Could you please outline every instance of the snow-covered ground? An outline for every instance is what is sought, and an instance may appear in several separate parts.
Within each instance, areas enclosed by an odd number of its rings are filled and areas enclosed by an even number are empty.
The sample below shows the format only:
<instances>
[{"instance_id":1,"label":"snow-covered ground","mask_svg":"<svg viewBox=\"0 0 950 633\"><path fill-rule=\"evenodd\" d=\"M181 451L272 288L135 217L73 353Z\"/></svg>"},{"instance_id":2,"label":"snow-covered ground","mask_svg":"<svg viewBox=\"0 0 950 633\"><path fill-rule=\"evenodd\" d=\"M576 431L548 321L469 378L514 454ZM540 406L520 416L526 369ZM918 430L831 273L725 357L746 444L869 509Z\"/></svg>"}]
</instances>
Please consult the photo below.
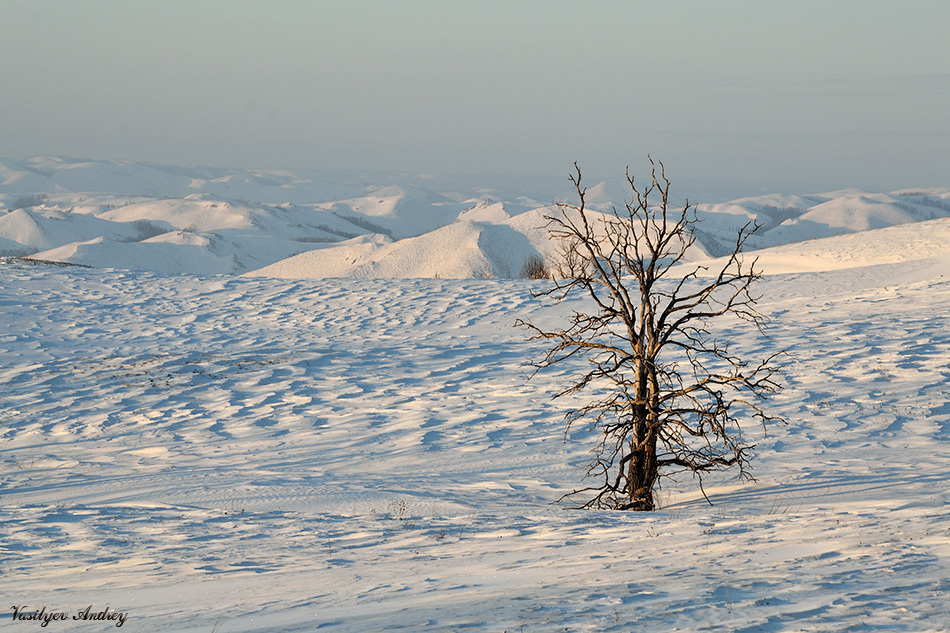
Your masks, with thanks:
<instances>
[{"instance_id":1,"label":"snow-covered ground","mask_svg":"<svg viewBox=\"0 0 950 633\"><path fill-rule=\"evenodd\" d=\"M753 483L740 484L727 475L707 482L710 507L689 478L662 488L663 510L649 514L573 510L556 499L579 484L593 438L581 427L565 439L562 416L571 403L551 400L572 368L566 365L525 382L523 362L540 350L512 325L517 317L555 324L575 305L543 306L528 293L543 283L517 280L369 279L293 280L60 267L10 260L0 262L0 590L6 600L0 626L9 631L35 630L36 622L12 621L12 606L73 614L91 606L128 615L121 630L201 632L278 631L525 631L945 631L950 621L950 364L950 259L940 245L946 223L902 226L905 242L870 232L760 253L765 270L761 307L773 320L769 341L736 324L725 324L724 338L754 357L782 347L785 389L771 404L789 425L746 429L756 448ZM46 630L108 630L115 624L51 622ZM920 257L902 257L901 246L918 239ZM854 254L844 262L838 254L846 237Z\"/></svg>"}]
</instances>

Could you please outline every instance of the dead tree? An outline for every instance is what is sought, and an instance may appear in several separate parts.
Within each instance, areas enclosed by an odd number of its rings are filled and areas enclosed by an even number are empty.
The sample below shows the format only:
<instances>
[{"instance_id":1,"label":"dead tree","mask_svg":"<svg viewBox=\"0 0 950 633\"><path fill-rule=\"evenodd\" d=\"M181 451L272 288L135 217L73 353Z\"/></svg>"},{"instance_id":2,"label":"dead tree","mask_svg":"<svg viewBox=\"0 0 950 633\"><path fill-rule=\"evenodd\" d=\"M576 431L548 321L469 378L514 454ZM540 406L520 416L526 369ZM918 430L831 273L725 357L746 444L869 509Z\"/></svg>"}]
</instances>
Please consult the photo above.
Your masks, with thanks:
<instances>
[{"instance_id":1,"label":"dead tree","mask_svg":"<svg viewBox=\"0 0 950 633\"><path fill-rule=\"evenodd\" d=\"M591 310L573 311L563 329L547 330L519 320L517 324L531 330L530 340L547 340L555 345L532 364L536 371L582 356L590 362L556 398L599 387L596 399L567 413L567 428L584 419L600 436L586 474L596 484L567 494L594 493L582 506L645 511L655 510L654 492L660 478L686 472L698 477L701 491L703 474L736 466L740 479L751 479L747 466L752 447L743 441L740 422L750 418L765 424L780 419L763 411L764 399L779 388L773 362L779 351L754 364L740 358L713 335L712 323L735 316L763 332L764 319L749 288L760 276L752 263L745 263L740 253L756 226L748 224L738 232L731 254L719 260L714 269L685 262L686 253L695 243L696 214L688 202L681 210L670 209L669 184L663 166L652 161L651 180L640 188L627 171L632 197L622 209L603 214L587 209L578 165L571 179L580 201L575 205L563 203L545 217L550 238L556 241L561 258L559 273L550 288L536 294L558 302L578 294L586 297Z\"/></svg>"}]
</instances>

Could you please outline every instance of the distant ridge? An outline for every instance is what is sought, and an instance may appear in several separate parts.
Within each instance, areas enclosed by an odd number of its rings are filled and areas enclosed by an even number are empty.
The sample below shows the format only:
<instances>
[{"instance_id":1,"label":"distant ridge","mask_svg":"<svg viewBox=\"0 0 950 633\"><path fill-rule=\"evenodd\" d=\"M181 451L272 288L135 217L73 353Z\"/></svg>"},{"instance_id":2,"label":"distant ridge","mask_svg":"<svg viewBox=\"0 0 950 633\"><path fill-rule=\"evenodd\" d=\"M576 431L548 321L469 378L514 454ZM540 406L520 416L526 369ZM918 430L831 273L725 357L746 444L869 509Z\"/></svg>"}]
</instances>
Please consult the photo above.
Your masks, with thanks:
<instances>
[{"instance_id":1,"label":"distant ridge","mask_svg":"<svg viewBox=\"0 0 950 633\"><path fill-rule=\"evenodd\" d=\"M35 157L17 161L0 159L0 256L33 258L95 267L136 269L195 274L242 274L284 277L402 277L517 278L526 259L537 255L554 264L557 257L542 225L558 199L569 199L561 182L546 196L519 190L510 182L502 190L460 177L327 171L249 170L170 166L128 161L81 160L58 157ZM700 222L693 260L713 257L727 250L739 228L751 222L762 227L747 243L756 250L950 217L950 187L875 193L851 189L809 194L779 193L740 198L724 203L698 203ZM588 187L590 208L604 212L623 203L623 188L603 181Z\"/></svg>"}]
</instances>

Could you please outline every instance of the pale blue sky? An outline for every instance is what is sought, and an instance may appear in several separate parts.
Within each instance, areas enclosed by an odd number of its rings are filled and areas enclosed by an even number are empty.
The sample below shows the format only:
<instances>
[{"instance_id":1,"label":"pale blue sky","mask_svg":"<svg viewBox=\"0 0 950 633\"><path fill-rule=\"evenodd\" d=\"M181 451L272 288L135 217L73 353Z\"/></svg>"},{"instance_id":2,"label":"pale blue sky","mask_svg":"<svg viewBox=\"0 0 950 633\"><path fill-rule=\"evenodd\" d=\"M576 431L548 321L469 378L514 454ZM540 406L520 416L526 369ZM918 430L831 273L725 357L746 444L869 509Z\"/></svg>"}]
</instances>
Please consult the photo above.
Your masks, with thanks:
<instances>
[{"instance_id":1,"label":"pale blue sky","mask_svg":"<svg viewBox=\"0 0 950 633\"><path fill-rule=\"evenodd\" d=\"M42 153L228 167L381 169L417 172L564 175L575 159L596 176L616 176L628 163L638 168L648 152L663 160L675 177L829 184L878 188L950 185L950 1L822 1L623 2L435 1L173 0L0 0L0 156L18 158Z\"/></svg>"}]
</instances>

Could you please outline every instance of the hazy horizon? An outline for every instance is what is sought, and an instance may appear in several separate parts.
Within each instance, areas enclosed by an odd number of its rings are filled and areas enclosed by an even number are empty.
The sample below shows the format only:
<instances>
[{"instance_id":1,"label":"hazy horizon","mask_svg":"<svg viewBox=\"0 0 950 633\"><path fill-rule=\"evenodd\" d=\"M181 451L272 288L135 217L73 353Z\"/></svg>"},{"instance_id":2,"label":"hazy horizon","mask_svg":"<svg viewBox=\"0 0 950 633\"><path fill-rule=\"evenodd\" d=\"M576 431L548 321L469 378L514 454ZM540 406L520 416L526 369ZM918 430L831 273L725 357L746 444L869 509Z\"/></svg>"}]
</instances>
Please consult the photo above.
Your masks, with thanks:
<instances>
[{"instance_id":1,"label":"hazy horizon","mask_svg":"<svg viewBox=\"0 0 950 633\"><path fill-rule=\"evenodd\" d=\"M950 21L950 5L939 2L662 3L618 2L576 3L302 2L169 1L158 3L35 1L0 1L5 15L0 31L5 90L0 95L0 155L18 158L41 154L239 168L348 169L448 174L520 174L562 178L575 160L596 179L621 176L626 165L641 173L648 153L664 161L676 180L796 183L880 189L948 185L950 157L950 51L943 30Z\"/></svg>"}]
</instances>

